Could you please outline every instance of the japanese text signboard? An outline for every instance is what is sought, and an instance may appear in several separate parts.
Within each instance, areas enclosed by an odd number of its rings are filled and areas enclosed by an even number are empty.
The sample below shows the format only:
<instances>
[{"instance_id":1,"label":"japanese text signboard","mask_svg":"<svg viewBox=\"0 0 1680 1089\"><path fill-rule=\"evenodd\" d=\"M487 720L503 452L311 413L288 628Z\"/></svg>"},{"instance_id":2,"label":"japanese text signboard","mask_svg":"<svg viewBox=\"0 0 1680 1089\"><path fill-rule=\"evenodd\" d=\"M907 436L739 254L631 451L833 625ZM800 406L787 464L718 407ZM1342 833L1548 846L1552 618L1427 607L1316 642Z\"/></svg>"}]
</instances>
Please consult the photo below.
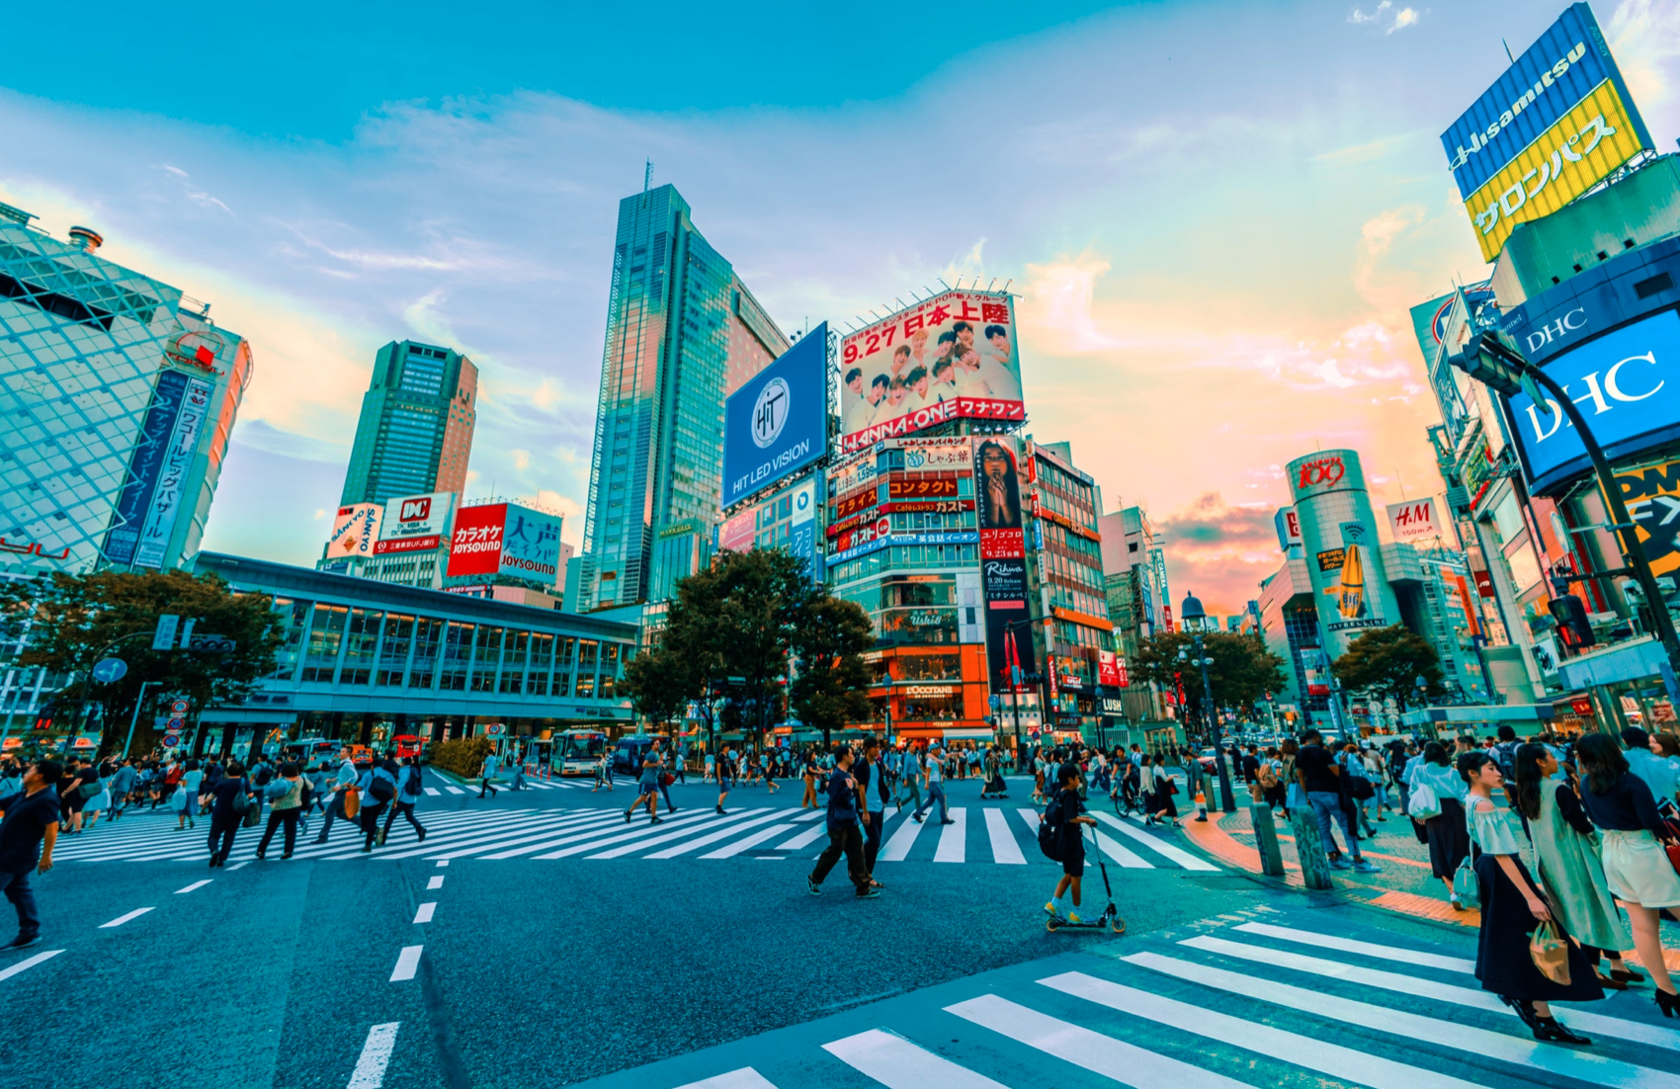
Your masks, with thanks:
<instances>
[{"instance_id":1,"label":"japanese text signboard","mask_svg":"<svg viewBox=\"0 0 1680 1089\"><path fill-rule=\"evenodd\" d=\"M1007 294L953 290L901 311L844 339L842 343L841 448L848 451L960 418L1020 421L1024 416L1012 301Z\"/></svg>"},{"instance_id":2,"label":"japanese text signboard","mask_svg":"<svg viewBox=\"0 0 1680 1089\"><path fill-rule=\"evenodd\" d=\"M115 516L104 550L106 558L113 563L131 563L134 559L142 527L160 476L161 467L179 416L189 380L186 375L174 370L164 370L158 376L148 411L141 427L129 464L127 477L118 495Z\"/></svg>"},{"instance_id":3,"label":"japanese text signboard","mask_svg":"<svg viewBox=\"0 0 1680 1089\"><path fill-rule=\"evenodd\" d=\"M1442 136L1442 143L1486 261L1496 259L1517 224L1555 212L1653 144L1588 4L1579 2L1568 8Z\"/></svg>"},{"instance_id":4,"label":"japanese text signboard","mask_svg":"<svg viewBox=\"0 0 1680 1089\"><path fill-rule=\"evenodd\" d=\"M456 498L454 493L437 492L391 499L386 505L378 539L373 548L375 554L422 551L438 548Z\"/></svg>"},{"instance_id":5,"label":"japanese text signboard","mask_svg":"<svg viewBox=\"0 0 1680 1089\"><path fill-rule=\"evenodd\" d=\"M213 386L208 382L194 378L187 381L181 405L159 468L158 480L148 508L133 562L138 566L157 568L163 567L176 521L182 509L196 504L197 496L188 494L191 470L208 415Z\"/></svg>"}]
</instances>

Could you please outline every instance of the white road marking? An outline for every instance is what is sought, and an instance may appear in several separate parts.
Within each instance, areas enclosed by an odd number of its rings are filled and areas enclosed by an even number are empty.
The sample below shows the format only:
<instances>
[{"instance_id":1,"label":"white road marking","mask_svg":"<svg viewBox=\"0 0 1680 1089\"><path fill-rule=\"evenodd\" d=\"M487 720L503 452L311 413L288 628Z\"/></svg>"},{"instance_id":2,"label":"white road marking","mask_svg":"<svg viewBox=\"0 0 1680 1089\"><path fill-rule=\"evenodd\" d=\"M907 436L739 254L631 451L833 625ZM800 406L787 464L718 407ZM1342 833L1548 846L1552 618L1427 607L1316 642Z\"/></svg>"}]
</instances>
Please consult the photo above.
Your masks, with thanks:
<instances>
[{"instance_id":1,"label":"white road marking","mask_svg":"<svg viewBox=\"0 0 1680 1089\"><path fill-rule=\"evenodd\" d=\"M395 982L412 980L415 976L424 945L403 946L389 982Z\"/></svg>"},{"instance_id":2,"label":"white road marking","mask_svg":"<svg viewBox=\"0 0 1680 1089\"><path fill-rule=\"evenodd\" d=\"M422 924L431 922L437 905L436 902L428 902L418 905L418 909L413 921L414 924Z\"/></svg>"},{"instance_id":3,"label":"white road marking","mask_svg":"<svg viewBox=\"0 0 1680 1089\"><path fill-rule=\"evenodd\" d=\"M443 887L444 875L435 875L428 880L427 890L435 890ZM439 864L447 864L445 862Z\"/></svg>"},{"instance_id":4,"label":"white road marking","mask_svg":"<svg viewBox=\"0 0 1680 1089\"><path fill-rule=\"evenodd\" d=\"M400 1022L371 1025L357 1064L346 1089L381 1089L387 1065L393 1050Z\"/></svg>"},{"instance_id":5,"label":"white road marking","mask_svg":"<svg viewBox=\"0 0 1680 1089\"><path fill-rule=\"evenodd\" d=\"M1218 872L1218 867L1173 845L1160 838L1138 830L1129 823L1099 811L1094 813L1097 818L1120 832L1142 843L1188 870Z\"/></svg>"},{"instance_id":6,"label":"white road marking","mask_svg":"<svg viewBox=\"0 0 1680 1089\"><path fill-rule=\"evenodd\" d=\"M194 882L183 888L176 890L176 895L186 894L212 883L212 879L203 879Z\"/></svg>"},{"instance_id":7,"label":"white road marking","mask_svg":"<svg viewBox=\"0 0 1680 1089\"><path fill-rule=\"evenodd\" d=\"M464 795L468 792L455 786L446 786L445 788L450 794L459 795Z\"/></svg>"},{"instance_id":8,"label":"white road marking","mask_svg":"<svg viewBox=\"0 0 1680 1089\"><path fill-rule=\"evenodd\" d=\"M1005 811L995 808L985 808L983 812L994 860L1002 864L1025 864L1026 860L1008 825Z\"/></svg>"},{"instance_id":9,"label":"white road marking","mask_svg":"<svg viewBox=\"0 0 1680 1089\"><path fill-rule=\"evenodd\" d=\"M777 846L777 850L783 851L798 850L806 847L826 835L826 825L818 825L803 832Z\"/></svg>"},{"instance_id":10,"label":"white road marking","mask_svg":"<svg viewBox=\"0 0 1680 1089\"><path fill-rule=\"evenodd\" d=\"M983 1076L920 1047L902 1037L877 1029L821 1045L824 1049L858 1071L891 1089L926 1089L931 1085L942 1089L1008 1089L1001 1083Z\"/></svg>"},{"instance_id":11,"label":"white road marking","mask_svg":"<svg viewBox=\"0 0 1680 1089\"><path fill-rule=\"evenodd\" d=\"M762 825L777 819L780 811L772 811L767 815L754 817L718 831L712 832L645 856L648 859L666 859L679 856L683 854L736 835L747 828Z\"/></svg>"},{"instance_id":12,"label":"white road marking","mask_svg":"<svg viewBox=\"0 0 1680 1089\"><path fill-rule=\"evenodd\" d=\"M702 859L716 859L729 858L766 840L782 834L794 827L791 823L765 827L744 838L715 851L699 856Z\"/></svg>"},{"instance_id":13,"label":"white road marking","mask_svg":"<svg viewBox=\"0 0 1680 1089\"><path fill-rule=\"evenodd\" d=\"M100 926L99 928L113 928L118 927L153 910L155 907L143 907L120 916Z\"/></svg>"},{"instance_id":14,"label":"white road marking","mask_svg":"<svg viewBox=\"0 0 1680 1089\"><path fill-rule=\"evenodd\" d=\"M947 816L953 823L943 826L941 837L936 849L934 863L963 863L966 857L966 808L950 808Z\"/></svg>"},{"instance_id":15,"label":"white road marking","mask_svg":"<svg viewBox=\"0 0 1680 1089\"><path fill-rule=\"evenodd\" d=\"M425 787L424 790L427 796L433 796L431 797L441 796L442 793L439 789L431 787Z\"/></svg>"},{"instance_id":16,"label":"white road marking","mask_svg":"<svg viewBox=\"0 0 1680 1089\"><path fill-rule=\"evenodd\" d=\"M450 859L441 859L436 862L436 866L441 868L450 866Z\"/></svg>"},{"instance_id":17,"label":"white road marking","mask_svg":"<svg viewBox=\"0 0 1680 1089\"><path fill-rule=\"evenodd\" d=\"M10 966L0 971L0 981L4 980L18 974L65 951L61 949L42 952Z\"/></svg>"},{"instance_id":18,"label":"white road marking","mask_svg":"<svg viewBox=\"0 0 1680 1089\"><path fill-rule=\"evenodd\" d=\"M1242 1082L1151 1051L1044 1014L994 995L986 995L944 1008L950 1013L1053 1056L1099 1074L1142 1089L1253 1089Z\"/></svg>"},{"instance_id":19,"label":"white road marking","mask_svg":"<svg viewBox=\"0 0 1680 1089\"><path fill-rule=\"evenodd\" d=\"M1436 968L1466 974L1473 974L1475 969L1474 960L1438 955L1416 950L1349 939L1333 935L1261 923L1246 923L1233 928L1238 931L1316 946L1321 949L1330 949L1420 966Z\"/></svg>"},{"instance_id":20,"label":"white road marking","mask_svg":"<svg viewBox=\"0 0 1680 1089\"><path fill-rule=\"evenodd\" d=\"M240 869L248 865L250 860L243 860L225 868L231 871Z\"/></svg>"},{"instance_id":21,"label":"white road marking","mask_svg":"<svg viewBox=\"0 0 1680 1089\"><path fill-rule=\"evenodd\" d=\"M878 854L878 861L885 862L903 861L911 849L923 825L909 817L905 817Z\"/></svg>"},{"instance_id":22,"label":"white road marking","mask_svg":"<svg viewBox=\"0 0 1680 1089\"><path fill-rule=\"evenodd\" d=\"M778 1089L775 1085L766 1079L751 1066L681 1086L675 1089Z\"/></svg>"}]
</instances>

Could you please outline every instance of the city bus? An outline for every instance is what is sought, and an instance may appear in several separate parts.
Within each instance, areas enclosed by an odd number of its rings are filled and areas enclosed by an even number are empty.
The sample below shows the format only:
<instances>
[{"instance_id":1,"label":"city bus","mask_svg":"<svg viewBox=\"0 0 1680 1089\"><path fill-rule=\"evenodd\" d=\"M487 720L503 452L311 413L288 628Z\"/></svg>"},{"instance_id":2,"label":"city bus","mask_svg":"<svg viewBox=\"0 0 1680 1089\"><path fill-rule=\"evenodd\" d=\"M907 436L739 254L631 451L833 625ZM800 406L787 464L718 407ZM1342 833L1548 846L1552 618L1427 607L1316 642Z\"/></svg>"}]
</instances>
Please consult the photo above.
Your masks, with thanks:
<instances>
[{"instance_id":1,"label":"city bus","mask_svg":"<svg viewBox=\"0 0 1680 1089\"><path fill-rule=\"evenodd\" d=\"M608 745L608 736L600 731L585 729L575 729L562 732L555 739L559 748L554 760L555 768L562 777L575 776L589 777L593 775L595 766Z\"/></svg>"}]
</instances>

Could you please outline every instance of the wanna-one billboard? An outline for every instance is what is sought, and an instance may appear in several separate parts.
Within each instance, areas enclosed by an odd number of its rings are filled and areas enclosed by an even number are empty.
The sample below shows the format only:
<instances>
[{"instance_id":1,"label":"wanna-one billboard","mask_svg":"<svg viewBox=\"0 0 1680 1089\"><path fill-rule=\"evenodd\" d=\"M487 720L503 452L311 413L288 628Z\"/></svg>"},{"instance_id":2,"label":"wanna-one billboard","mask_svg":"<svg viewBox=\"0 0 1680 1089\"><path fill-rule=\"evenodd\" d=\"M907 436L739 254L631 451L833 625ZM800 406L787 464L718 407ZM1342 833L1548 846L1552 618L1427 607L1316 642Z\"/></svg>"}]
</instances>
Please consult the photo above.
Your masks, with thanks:
<instances>
[{"instance_id":1,"label":"wanna-one billboard","mask_svg":"<svg viewBox=\"0 0 1680 1089\"><path fill-rule=\"evenodd\" d=\"M1576 3L1560 16L1442 136L1442 143L1486 261L1495 261L1516 225L1557 211L1653 144L1588 4Z\"/></svg>"},{"instance_id":2,"label":"wanna-one billboard","mask_svg":"<svg viewBox=\"0 0 1680 1089\"><path fill-rule=\"evenodd\" d=\"M950 291L905 309L842 340L841 450L857 450L884 438L902 436L958 418L1018 421L1024 417L1016 327L1011 298L1005 293Z\"/></svg>"}]
</instances>

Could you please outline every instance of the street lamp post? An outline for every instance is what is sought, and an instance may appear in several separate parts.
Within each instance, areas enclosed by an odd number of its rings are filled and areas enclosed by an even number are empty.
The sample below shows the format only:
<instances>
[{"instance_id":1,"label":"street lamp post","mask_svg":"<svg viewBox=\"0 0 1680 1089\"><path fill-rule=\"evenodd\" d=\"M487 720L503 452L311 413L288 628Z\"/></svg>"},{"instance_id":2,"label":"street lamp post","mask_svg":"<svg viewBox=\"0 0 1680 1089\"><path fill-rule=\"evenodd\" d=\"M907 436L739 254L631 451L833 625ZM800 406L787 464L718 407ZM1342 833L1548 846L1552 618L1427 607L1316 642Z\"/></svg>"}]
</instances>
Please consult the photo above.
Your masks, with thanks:
<instances>
[{"instance_id":1,"label":"street lamp post","mask_svg":"<svg viewBox=\"0 0 1680 1089\"><path fill-rule=\"evenodd\" d=\"M1235 813L1236 806L1230 772L1226 761L1222 725L1211 695L1211 684L1208 669L1213 660L1205 654L1202 629L1205 623L1206 613L1198 598L1188 592L1181 606L1180 615L1187 628L1193 620L1196 626L1194 636L1195 662L1200 668L1204 691L1204 715L1210 715L1220 789L1222 812Z\"/></svg>"}]
</instances>

